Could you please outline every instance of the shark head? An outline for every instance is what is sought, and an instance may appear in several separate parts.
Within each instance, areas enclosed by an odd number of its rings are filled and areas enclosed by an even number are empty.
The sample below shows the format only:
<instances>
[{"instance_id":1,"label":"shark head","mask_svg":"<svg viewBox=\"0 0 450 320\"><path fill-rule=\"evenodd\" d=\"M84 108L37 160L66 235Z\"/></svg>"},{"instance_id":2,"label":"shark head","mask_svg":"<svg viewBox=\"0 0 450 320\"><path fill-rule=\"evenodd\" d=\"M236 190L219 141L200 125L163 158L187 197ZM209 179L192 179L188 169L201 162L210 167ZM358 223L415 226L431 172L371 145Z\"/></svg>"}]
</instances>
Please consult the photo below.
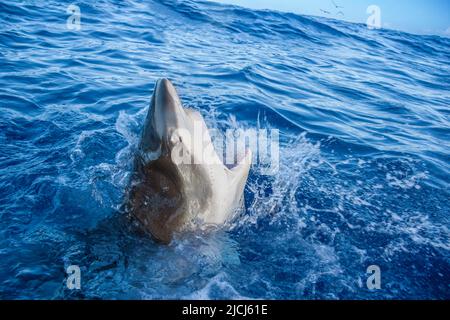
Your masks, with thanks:
<instances>
[{"instance_id":1,"label":"shark head","mask_svg":"<svg viewBox=\"0 0 450 320\"><path fill-rule=\"evenodd\" d=\"M245 158L232 169L226 167L216 153L203 117L197 111L183 107L175 88L168 79L159 79L156 84L142 132L138 153L135 162L135 172L130 195L131 212L157 240L168 243L174 232L179 231L199 221L205 224L218 224L223 223L240 202L250 166L251 153L247 153Z\"/></svg>"},{"instance_id":2,"label":"shark head","mask_svg":"<svg viewBox=\"0 0 450 320\"><path fill-rule=\"evenodd\" d=\"M169 153L179 140L177 133L181 131L189 131L192 127L192 121L183 107L180 99L172 83L167 79L159 79L156 84L147 116L142 133L139 148L142 152L153 154L158 157L160 153L166 154Z\"/></svg>"},{"instance_id":3,"label":"shark head","mask_svg":"<svg viewBox=\"0 0 450 320\"><path fill-rule=\"evenodd\" d=\"M151 161L162 157L169 158L174 163L194 164L213 165L224 166L214 148L209 131L203 118L199 112L188 108L184 108L175 88L169 80L165 79L159 79L156 84L147 116L142 133L139 149L145 162Z\"/></svg>"}]
</instances>

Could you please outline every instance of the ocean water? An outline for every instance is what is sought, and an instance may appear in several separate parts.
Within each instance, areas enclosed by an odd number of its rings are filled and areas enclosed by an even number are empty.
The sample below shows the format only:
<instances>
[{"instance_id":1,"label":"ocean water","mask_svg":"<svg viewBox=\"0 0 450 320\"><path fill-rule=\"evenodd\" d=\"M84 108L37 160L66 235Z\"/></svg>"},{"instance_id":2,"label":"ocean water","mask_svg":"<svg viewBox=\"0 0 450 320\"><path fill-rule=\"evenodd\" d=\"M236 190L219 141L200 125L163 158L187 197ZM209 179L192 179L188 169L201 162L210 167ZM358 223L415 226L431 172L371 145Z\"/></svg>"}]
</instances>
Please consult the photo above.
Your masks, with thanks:
<instances>
[{"instance_id":1,"label":"ocean water","mask_svg":"<svg viewBox=\"0 0 450 320\"><path fill-rule=\"evenodd\" d=\"M132 0L77 1L81 14L81 30L67 29L69 1L0 1L0 298L5 299L162 299L166 298L223 299L249 298L286 299L450 299L450 186L450 39L436 36L421 36L387 30L368 30L365 25L270 11L257 11L200 1ZM263 175L257 164L252 167L245 191L246 210L226 228L210 233L182 234L168 246L157 244L126 218L121 208L139 135L156 79L167 76L176 86L184 104L198 110L211 128L263 128L280 130L280 171L274 176ZM71 265L81 266L81 290L66 289L66 268ZM367 290L367 266L378 265L381 271L381 290Z\"/></svg>"}]
</instances>

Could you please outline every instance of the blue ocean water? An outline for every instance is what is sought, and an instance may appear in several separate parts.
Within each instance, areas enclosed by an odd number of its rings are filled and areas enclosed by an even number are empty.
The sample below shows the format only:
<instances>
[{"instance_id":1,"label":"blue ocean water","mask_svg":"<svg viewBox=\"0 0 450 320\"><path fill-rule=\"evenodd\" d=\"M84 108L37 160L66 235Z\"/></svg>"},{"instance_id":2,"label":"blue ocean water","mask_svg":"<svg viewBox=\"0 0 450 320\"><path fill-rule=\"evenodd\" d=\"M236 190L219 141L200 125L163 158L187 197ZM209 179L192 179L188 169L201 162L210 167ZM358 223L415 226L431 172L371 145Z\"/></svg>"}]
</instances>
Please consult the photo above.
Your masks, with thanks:
<instances>
[{"instance_id":1,"label":"blue ocean water","mask_svg":"<svg viewBox=\"0 0 450 320\"><path fill-rule=\"evenodd\" d=\"M81 31L67 29L69 1L0 1L0 298L70 299L89 298L121 299L186 298L212 299L233 298L304 299L450 299L449 167L450 157L450 39L436 36L421 36L387 30L368 30L364 25L270 11L257 11L200 1L172 0L77 1L81 14ZM228 229L206 234L184 234L167 246L156 243L127 220L121 209L136 146L155 81L161 77L171 78L185 104L200 111L211 128L272 128L280 130L280 171L274 176L262 175L257 165L253 166L245 192L246 210ZM80 265L82 290L67 290L65 269L70 265ZM367 266L378 265L381 271L381 290L367 290Z\"/></svg>"}]
</instances>

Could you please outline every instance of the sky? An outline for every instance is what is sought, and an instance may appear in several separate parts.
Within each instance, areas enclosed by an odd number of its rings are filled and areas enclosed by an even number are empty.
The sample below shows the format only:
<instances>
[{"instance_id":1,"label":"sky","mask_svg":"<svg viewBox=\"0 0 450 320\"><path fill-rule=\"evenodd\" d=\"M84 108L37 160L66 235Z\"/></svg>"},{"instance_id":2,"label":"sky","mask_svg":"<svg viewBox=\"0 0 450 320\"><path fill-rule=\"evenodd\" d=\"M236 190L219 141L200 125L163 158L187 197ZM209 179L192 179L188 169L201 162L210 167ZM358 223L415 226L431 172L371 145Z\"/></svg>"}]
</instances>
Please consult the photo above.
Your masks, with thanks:
<instances>
[{"instance_id":1,"label":"sky","mask_svg":"<svg viewBox=\"0 0 450 320\"><path fill-rule=\"evenodd\" d=\"M233 4L256 9L270 9L289 12L293 12L308 15L322 16L356 22L366 23L370 15L367 12L367 8L371 5L377 5L380 9L381 27L386 28L399 30L421 34L434 34L450 36L450 0L213 0L219 2Z\"/></svg>"}]
</instances>

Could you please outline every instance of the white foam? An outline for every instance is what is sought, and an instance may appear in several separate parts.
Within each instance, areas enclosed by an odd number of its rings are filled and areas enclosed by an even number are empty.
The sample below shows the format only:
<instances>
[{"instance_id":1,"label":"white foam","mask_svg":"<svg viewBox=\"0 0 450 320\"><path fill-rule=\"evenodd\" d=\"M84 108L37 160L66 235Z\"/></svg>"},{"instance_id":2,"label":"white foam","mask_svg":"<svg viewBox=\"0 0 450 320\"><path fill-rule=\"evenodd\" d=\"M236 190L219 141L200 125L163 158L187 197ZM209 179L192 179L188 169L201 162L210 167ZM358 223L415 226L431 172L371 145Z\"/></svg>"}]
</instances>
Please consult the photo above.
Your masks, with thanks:
<instances>
[{"instance_id":1,"label":"white foam","mask_svg":"<svg viewBox=\"0 0 450 320\"><path fill-rule=\"evenodd\" d=\"M241 295L231 284L227 279L227 274L223 272L220 272L209 280L206 285L202 288L182 298L184 299L205 300L210 300L215 298L213 294L213 290L219 290L221 299L238 300L248 300L252 299L252 298Z\"/></svg>"}]
</instances>

